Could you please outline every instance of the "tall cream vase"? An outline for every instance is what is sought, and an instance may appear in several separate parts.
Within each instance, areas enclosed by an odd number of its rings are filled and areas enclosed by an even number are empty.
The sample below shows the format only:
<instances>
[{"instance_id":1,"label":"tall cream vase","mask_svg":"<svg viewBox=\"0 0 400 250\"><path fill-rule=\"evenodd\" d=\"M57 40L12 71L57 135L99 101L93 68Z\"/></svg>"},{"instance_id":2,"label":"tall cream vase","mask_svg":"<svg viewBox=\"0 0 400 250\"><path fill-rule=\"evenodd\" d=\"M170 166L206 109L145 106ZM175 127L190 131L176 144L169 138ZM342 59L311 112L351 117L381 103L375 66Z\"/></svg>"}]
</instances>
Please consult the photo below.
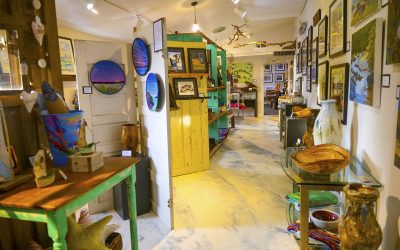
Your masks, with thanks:
<instances>
[{"instance_id":1,"label":"tall cream vase","mask_svg":"<svg viewBox=\"0 0 400 250\"><path fill-rule=\"evenodd\" d=\"M342 132L341 121L338 114L336 106L336 100L326 100L321 102L322 107L315 121L314 126L313 133L314 141L314 145L325 144L330 143L340 145L342 137Z\"/></svg>"}]
</instances>

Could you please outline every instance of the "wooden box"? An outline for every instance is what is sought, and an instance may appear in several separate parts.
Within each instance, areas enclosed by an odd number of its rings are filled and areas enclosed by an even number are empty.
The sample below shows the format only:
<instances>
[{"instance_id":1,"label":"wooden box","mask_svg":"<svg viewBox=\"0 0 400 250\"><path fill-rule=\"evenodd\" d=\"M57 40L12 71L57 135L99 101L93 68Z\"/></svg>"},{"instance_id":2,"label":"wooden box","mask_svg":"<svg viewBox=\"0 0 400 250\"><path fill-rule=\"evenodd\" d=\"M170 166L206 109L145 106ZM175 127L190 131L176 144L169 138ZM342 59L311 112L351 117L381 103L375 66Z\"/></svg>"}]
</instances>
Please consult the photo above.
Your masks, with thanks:
<instances>
[{"instance_id":1,"label":"wooden box","mask_svg":"<svg viewBox=\"0 0 400 250\"><path fill-rule=\"evenodd\" d=\"M95 153L88 155L75 154L69 157L71 166L72 172L93 172L100 168L104 166L103 157L103 153L101 152L95 152Z\"/></svg>"}]
</instances>

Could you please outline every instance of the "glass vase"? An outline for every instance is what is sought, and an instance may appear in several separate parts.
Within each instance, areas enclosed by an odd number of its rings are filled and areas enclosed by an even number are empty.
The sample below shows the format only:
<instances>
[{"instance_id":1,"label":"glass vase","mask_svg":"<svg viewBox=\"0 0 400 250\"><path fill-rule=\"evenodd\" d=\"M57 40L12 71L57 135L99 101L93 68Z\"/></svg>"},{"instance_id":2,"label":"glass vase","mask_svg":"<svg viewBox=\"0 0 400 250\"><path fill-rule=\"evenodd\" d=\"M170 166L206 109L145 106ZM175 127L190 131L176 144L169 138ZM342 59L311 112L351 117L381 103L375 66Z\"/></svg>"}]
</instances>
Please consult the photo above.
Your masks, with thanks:
<instances>
[{"instance_id":1,"label":"glass vase","mask_svg":"<svg viewBox=\"0 0 400 250\"><path fill-rule=\"evenodd\" d=\"M342 137L342 132L341 121L338 114L336 104L336 100L327 100L325 101L321 101L322 106L320 111L314 123L313 133L314 141L314 145L325 144L330 143L340 145Z\"/></svg>"}]
</instances>

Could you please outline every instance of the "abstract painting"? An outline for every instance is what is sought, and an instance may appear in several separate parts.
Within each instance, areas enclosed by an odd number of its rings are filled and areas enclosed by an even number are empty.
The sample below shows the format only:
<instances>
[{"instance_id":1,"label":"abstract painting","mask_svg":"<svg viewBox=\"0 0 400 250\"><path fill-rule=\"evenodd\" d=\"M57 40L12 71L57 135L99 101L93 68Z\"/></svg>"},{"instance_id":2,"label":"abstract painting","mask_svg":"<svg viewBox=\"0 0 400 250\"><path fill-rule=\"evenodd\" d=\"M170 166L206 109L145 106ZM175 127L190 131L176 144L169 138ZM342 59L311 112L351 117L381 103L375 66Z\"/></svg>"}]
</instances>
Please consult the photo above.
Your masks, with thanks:
<instances>
[{"instance_id":1,"label":"abstract painting","mask_svg":"<svg viewBox=\"0 0 400 250\"><path fill-rule=\"evenodd\" d=\"M120 65L112 61L108 60L103 60L94 64L90 72L90 80L93 85L95 89L104 94L114 94L120 91L125 85L126 79L124 72Z\"/></svg>"},{"instance_id":2,"label":"abstract painting","mask_svg":"<svg viewBox=\"0 0 400 250\"><path fill-rule=\"evenodd\" d=\"M387 33L387 38L386 59L386 64L388 65L398 63L400 63L400 0L393 0L389 2L388 10Z\"/></svg>"},{"instance_id":3,"label":"abstract painting","mask_svg":"<svg viewBox=\"0 0 400 250\"><path fill-rule=\"evenodd\" d=\"M206 49L200 49L188 48L188 52L189 68L191 73L208 73L208 67Z\"/></svg>"},{"instance_id":4,"label":"abstract painting","mask_svg":"<svg viewBox=\"0 0 400 250\"><path fill-rule=\"evenodd\" d=\"M160 101L160 83L159 78L156 74L152 73L151 73L147 75L146 86L146 99L148 108L152 111L156 111L159 107Z\"/></svg>"},{"instance_id":5,"label":"abstract painting","mask_svg":"<svg viewBox=\"0 0 400 250\"><path fill-rule=\"evenodd\" d=\"M347 116L348 94L348 83L349 67L348 63L344 63L339 65L331 66L330 73L330 99L336 99L337 109L343 125L347 125Z\"/></svg>"},{"instance_id":6,"label":"abstract painting","mask_svg":"<svg viewBox=\"0 0 400 250\"><path fill-rule=\"evenodd\" d=\"M320 105L320 101L326 100L328 95L328 72L329 62L327 61L324 62L319 64L318 67L318 76L317 95L317 104Z\"/></svg>"},{"instance_id":7,"label":"abstract painting","mask_svg":"<svg viewBox=\"0 0 400 250\"><path fill-rule=\"evenodd\" d=\"M197 79L195 78L174 78L173 81L175 89L176 99L188 99L197 98L198 96L198 92Z\"/></svg>"},{"instance_id":8,"label":"abstract painting","mask_svg":"<svg viewBox=\"0 0 400 250\"><path fill-rule=\"evenodd\" d=\"M379 107L380 103L381 63L382 29L382 19L375 19L367 24L352 35L351 67L350 72L350 100L358 103L365 104L370 106Z\"/></svg>"},{"instance_id":9,"label":"abstract painting","mask_svg":"<svg viewBox=\"0 0 400 250\"><path fill-rule=\"evenodd\" d=\"M171 48L169 47L167 52L169 61L169 72L184 73L186 73L185 59L184 50L183 48Z\"/></svg>"},{"instance_id":10,"label":"abstract painting","mask_svg":"<svg viewBox=\"0 0 400 250\"><path fill-rule=\"evenodd\" d=\"M395 154L395 160L394 164L400 169L400 100L398 103L397 126L396 137Z\"/></svg>"},{"instance_id":11,"label":"abstract painting","mask_svg":"<svg viewBox=\"0 0 400 250\"><path fill-rule=\"evenodd\" d=\"M335 0L330 6L329 10L330 16L329 28L330 26L329 39L330 48L329 53L330 57L334 57L345 53L346 41L347 17L346 13L347 13L347 0Z\"/></svg>"},{"instance_id":12,"label":"abstract painting","mask_svg":"<svg viewBox=\"0 0 400 250\"><path fill-rule=\"evenodd\" d=\"M351 26L353 26L359 23L374 13L379 9L379 0L352 0L351 9Z\"/></svg>"},{"instance_id":13,"label":"abstract painting","mask_svg":"<svg viewBox=\"0 0 400 250\"><path fill-rule=\"evenodd\" d=\"M132 48L132 59L134 67L138 75L143 76L150 70L150 55L148 46L142 39L138 38L137 38L133 41Z\"/></svg>"},{"instance_id":14,"label":"abstract painting","mask_svg":"<svg viewBox=\"0 0 400 250\"><path fill-rule=\"evenodd\" d=\"M327 38L328 28L328 18L326 15L322 20L318 26L318 57L324 57L327 53Z\"/></svg>"}]
</instances>

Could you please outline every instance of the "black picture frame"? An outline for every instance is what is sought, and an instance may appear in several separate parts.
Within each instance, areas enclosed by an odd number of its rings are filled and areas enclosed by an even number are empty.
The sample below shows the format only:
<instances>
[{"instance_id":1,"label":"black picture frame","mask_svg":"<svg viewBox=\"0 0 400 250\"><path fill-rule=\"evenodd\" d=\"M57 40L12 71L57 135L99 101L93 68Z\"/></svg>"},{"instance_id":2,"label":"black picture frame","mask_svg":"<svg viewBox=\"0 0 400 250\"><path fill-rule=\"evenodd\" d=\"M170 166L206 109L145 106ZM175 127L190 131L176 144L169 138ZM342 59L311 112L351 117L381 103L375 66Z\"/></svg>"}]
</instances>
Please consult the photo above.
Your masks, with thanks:
<instances>
[{"instance_id":1,"label":"black picture frame","mask_svg":"<svg viewBox=\"0 0 400 250\"><path fill-rule=\"evenodd\" d=\"M198 98L198 91L197 78L173 78L173 82L175 91L175 99L189 99ZM193 94L181 94L184 92L183 90L184 86L186 88L191 88ZM186 86L187 84L188 86L188 87Z\"/></svg>"},{"instance_id":2,"label":"black picture frame","mask_svg":"<svg viewBox=\"0 0 400 250\"><path fill-rule=\"evenodd\" d=\"M311 83L313 84L317 84L318 76L318 72L317 68L319 59L318 58L318 38L315 38L312 42L312 51L311 49L312 57L311 68L310 73Z\"/></svg>"},{"instance_id":3,"label":"black picture frame","mask_svg":"<svg viewBox=\"0 0 400 250\"><path fill-rule=\"evenodd\" d=\"M93 94L93 90L92 86L82 86L82 94Z\"/></svg>"},{"instance_id":4,"label":"black picture frame","mask_svg":"<svg viewBox=\"0 0 400 250\"><path fill-rule=\"evenodd\" d=\"M173 92L171 84L169 84L169 95L170 109L177 109L179 108L176 102L175 96Z\"/></svg>"},{"instance_id":5,"label":"black picture frame","mask_svg":"<svg viewBox=\"0 0 400 250\"><path fill-rule=\"evenodd\" d=\"M157 52L162 50L164 46L164 32L163 28L164 18L161 18L153 22L153 36L154 48L154 52ZM161 32L162 33L157 32L160 28Z\"/></svg>"},{"instance_id":6,"label":"black picture frame","mask_svg":"<svg viewBox=\"0 0 400 250\"><path fill-rule=\"evenodd\" d=\"M383 74L382 77L381 84L382 88L389 88L390 86L390 76L391 78L390 74ZM384 82L388 82L388 84L384 84Z\"/></svg>"},{"instance_id":7,"label":"black picture frame","mask_svg":"<svg viewBox=\"0 0 400 250\"><path fill-rule=\"evenodd\" d=\"M167 51L168 63L168 72L171 73L186 73L186 64L185 57L184 48L176 47L168 47ZM179 53L182 65L182 69L174 69L176 62L174 62L174 58L170 58L172 57L172 53ZM175 60L177 60L176 57Z\"/></svg>"},{"instance_id":8,"label":"black picture frame","mask_svg":"<svg viewBox=\"0 0 400 250\"><path fill-rule=\"evenodd\" d=\"M329 61L325 61L318 64L317 72L318 70L317 92L317 105L321 105L320 102L320 91L321 88L325 89L325 93L322 94L325 94L321 97L325 98L321 100L322 101L327 99L328 97L329 87ZM325 77L323 77L323 74L321 74L320 70L324 70L325 74ZM325 83L321 82L324 81L325 81Z\"/></svg>"},{"instance_id":9,"label":"black picture frame","mask_svg":"<svg viewBox=\"0 0 400 250\"><path fill-rule=\"evenodd\" d=\"M340 116L341 114L341 121L343 125L347 125L347 112L349 96L349 64L347 63L341 63L343 64L334 65L330 67L329 78L330 78L329 85L329 99L334 99L336 100L337 110L339 114ZM333 81L334 74L331 72L336 69L344 69L345 76L342 76L344 80L341 87L337 89L342 91L339 96L335 96L333 95L334 91L334 86L335 88ZM342 106L341 101L343 101L343 106L341 107L340 108L341 104ZM339 110L342 109L342 111Z\"/></svg>"},{"instance_id":10,"label":"black picture frame","mask_svg":"<svg viewBox=\"0 0 400 250\"><path fill-rule=\"evenodd\" d=\"M285 64L277 64L279 63L275 64L275 71L285 71Z\"/></svg>"},{"instance_id":11,"label":"black picture frame","mask_svg":"<svg viewBox=\"0 0 400 250\"><path fill-rule=\"evenodd\" d=\"M300 49L296 55L296 73L298 74L302 71L300 70L301 68L301 64L300 53L301 55Z\"/></svg>"},{"instance_id":12,"label":"black picture frame","mask_svg":"<svg viewBox=\"0 0 400 250\"><path fill-rule=\"evenodd\" d=\"M207 54L206 49L194 48L188 48L188 57L189 63L188 61L190 73L208 73L208 69ZM200 61L200 65L195 67L193 64L193 60L196 59L197 59ZM195 68L198 67L200 68Z\"/></svg>"},{"instance_id":13,"label":"black picture frame","mask_svg":"<svg viewBox=\"0 0 400 250\"><path fill-rule=\"evenodd\" d=\"M328 29L328 17L325 15L323 19L321 21L318 26L318 58L321 58L327 55L327 41Z\"/></svg>"},{"instance_id":14,"label":"black picture frame","mask_svg":"<svg viewBox=\"0 0 400 250\"><path fill-rule=\"evenodd\" d=\"M307 73L307 67L308 49L308 37L307 37L303 40L302 44L301 53L301 63L302 67L301 71L303 75L306 75Z\"/></svg>"},{"instance_id":15,"label":"black picture frame","mask_svg":"<svg viewBox=\"0 0 400 250\"><path fill-rule=\"evenodd\" d=\"M308 34L307 51L307 65L310 65L312 60L312 52L311 54L312 48L313 32L313 26L311 25L308 30Z\"/></svg>"},{"instance_id":16,"label":"black picture frame","mask_svg":"<svg viewBox=\"0 0 400 250\"><path fill-rule=\"evenodd\" d=\"M400 98L400 85L397 85L396 92L396 99L399 100Z\"/></svg>"},{"instance_id":17,"label":"black picture frame","mask_svg":"<svg viewBox=\"0 0 400 250\"><path fill-rule=\"evenodd\" d=\"M275 82L283 82L285 80L284 77L284 73L275 73Z\"/></svg>"},{"instance_id":18,"label":"black picture frame","mask_svg":"<svg viewBox=\"0 0 400 250\"><path fill-rule=\"evenodd\" d=\"M346 53L347 33L347 0L334 0L331 4L329 8L329 56L330 58L339 56L345 53ZM341 46L337 48L332 48L332 26L333 16L332 12L334 7L336 7L336 5L341 3L341 4L343 12L343 16L340 18L343 20L342 35L342 41L343 39Z\"/></svg>"},{"instance_id":19,"label":"black picture frame","mask_svg":"<svg viewBox=\"0 0 400 250\"><path fill-rule=\"evenodd\" d=\"M267 72L271 72L272 70L272 65L270 64L265 64L264 67L264 71Z\"/></svg>"},{"instance_id":20,"label":"black picture frame","mask_svg":"<svg viewBox=\"0 0 400 250\"><path fill-rule=\"evenodd\" d=\"M308 67L307 65L309 74L307 77L306 90L307 92L311 92L312 90L312 86L311 75L311 71L312 67L310 64Z\"/></svg>"},{"instance_id":21,"label":"black picture frame","mask_svg":"<svg viewBox=\"0 0 400 250\"><path fill-rule=\"evenodd\" d=\"M264 83L270 83L274 82L274 80L273 73L268 73L268 72L264 74ZM270 78L269 80L267 77L268 75Z\"/></svg>"}]
</instances>

